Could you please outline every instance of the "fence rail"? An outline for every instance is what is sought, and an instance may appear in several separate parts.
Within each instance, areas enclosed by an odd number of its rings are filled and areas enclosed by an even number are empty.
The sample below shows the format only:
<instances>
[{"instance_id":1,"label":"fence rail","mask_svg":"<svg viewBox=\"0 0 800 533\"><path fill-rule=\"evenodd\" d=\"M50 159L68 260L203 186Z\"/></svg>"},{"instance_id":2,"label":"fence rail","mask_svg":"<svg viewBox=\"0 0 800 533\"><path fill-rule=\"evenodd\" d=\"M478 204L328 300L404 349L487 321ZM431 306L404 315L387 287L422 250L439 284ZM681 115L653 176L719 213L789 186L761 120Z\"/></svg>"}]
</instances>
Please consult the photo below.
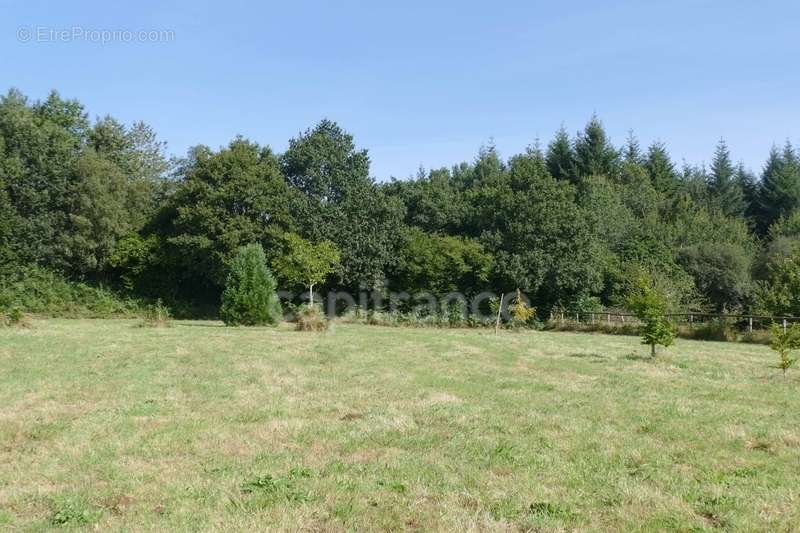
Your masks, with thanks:
<instances>
[{"instance_id":1,"label":"fence rail","mask_svg":"<svg viewBox=\"0 0 800 533\"><path fill-rule=\"evenodd\" d=\"M685 312L683 313L671 313L663 315L676 322L687 324L691 327L716 320L731 324L739 329L751 332L755 329L765 329L774 323L781 324L785 332L789 324L800 323L800 317L785 316L705 313L699 312ZM602 312L557 312L551 313L551 321L599 324L597 323L605 323L609 325L620 324L639 324L640 320L632 313L627 313L604 311Z\"/></svg>"}]
</instances>

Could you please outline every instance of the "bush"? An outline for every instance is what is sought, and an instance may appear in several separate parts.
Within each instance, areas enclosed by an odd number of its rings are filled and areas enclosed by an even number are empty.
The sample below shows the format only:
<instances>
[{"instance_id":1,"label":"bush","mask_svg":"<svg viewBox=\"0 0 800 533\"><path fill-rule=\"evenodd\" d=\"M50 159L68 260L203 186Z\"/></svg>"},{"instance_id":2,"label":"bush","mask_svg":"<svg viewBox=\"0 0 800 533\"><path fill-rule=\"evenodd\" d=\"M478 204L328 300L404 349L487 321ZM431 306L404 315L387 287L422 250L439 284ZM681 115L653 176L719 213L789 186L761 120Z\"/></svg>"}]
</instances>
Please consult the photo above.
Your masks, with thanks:
<instances>
[{"instance_id":1,"label":"bush","mask_svg":"<svg viewBox=\"0 0 800 533\"><path fill-rule=\"evenodd\" d=\"M85 283L69 281L54 273L38 267L28 267L5 273L0 279L0 308L19 307L23 312L56 317L85 318L131 317L141 315L142 303L135 299L122 298L107 288L93 286Z\"/></svg>"},{"instance_id":2,"label":"bush","mask_svg":"<svg viewBox=\"0 0 800 533\"><path fill-rule=\"evenodd\" d=\"M143 319L141 325L143 327L152 327L156 328L165 327L171 327L172 323L172 317L169 309L162 302L159 298L156 303L150 306L145 310Z\"/></svg>"},{"instance_id":3,"label":"bush","mask_svg":"<svg viewBox=\"0 0 800 533\"><path fill-rule=\"evenodd\" d=\"M314 305L305 305L297 310L296 319L296 331L323 331L328 330L329 322L320 306Z\"/></svg>"},{"instance_id":4,"label":"bush","mask_svg":"<svg viewBox=\"0 0 800 533\"><path fill-rule=\"evenodd\" d=\"M698 324L689 329L684 329L680 332L682 337L696 340L715 341L732 342L737 340L737 336L731 325L727 321L716 319L710 321Z\"/></svg>"},{"instance_id":5,"label":"bush","mask_svg":"<svg viewBox=\"0 0 800 533\"><path fill-rule=\"evenodd\" d=\"M280 304L276 291L276 281L267 267L265 254L260 244L250 244L239 249L231 264L230 271L222 297L222 305L220 311L220 316L227 325L275 325L283 318Z\"/></svg>"},{"instance_id":6,"label":"bush","mask_svg":"<svg viewBox=\"0 0 800 533\"><path fill-rule=\"evenodd\" d=\"M0 326L7 327L18 327L27 328L32 327L32 322L29 316L28 316L18 307L13 307L8 313L0 314Z\"/></svg>"}]
</instances>

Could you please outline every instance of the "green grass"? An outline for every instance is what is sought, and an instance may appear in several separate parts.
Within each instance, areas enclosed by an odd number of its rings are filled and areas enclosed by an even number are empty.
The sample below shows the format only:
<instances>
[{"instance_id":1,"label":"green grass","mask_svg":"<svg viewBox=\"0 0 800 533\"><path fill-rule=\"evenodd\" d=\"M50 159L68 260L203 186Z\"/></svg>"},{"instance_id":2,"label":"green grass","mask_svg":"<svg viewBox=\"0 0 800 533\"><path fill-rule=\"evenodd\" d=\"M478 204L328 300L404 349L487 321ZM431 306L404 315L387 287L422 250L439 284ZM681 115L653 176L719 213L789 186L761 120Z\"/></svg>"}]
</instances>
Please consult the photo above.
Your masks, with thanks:
<instances>
[{"instance_id":1,"label":"green grass","mask_svg":"<svg viewBox=\"0 0 800 533\"><path fill-rule=\"evenodd\" d=\"M796 370L783 380L770 350L762 346L680 340L652 362L636 338L557 332L505 332L387 328L338 324L323 334L294 332L289 327L236 329L209 322L176 322L171 329L140 328L135 321L37 321L31 329L0 328L0 530L20 531L65 528L144 530L582 530L623 531L690 530L790 531L800 525L800 373Z\"/></svg>"}]
</instances>

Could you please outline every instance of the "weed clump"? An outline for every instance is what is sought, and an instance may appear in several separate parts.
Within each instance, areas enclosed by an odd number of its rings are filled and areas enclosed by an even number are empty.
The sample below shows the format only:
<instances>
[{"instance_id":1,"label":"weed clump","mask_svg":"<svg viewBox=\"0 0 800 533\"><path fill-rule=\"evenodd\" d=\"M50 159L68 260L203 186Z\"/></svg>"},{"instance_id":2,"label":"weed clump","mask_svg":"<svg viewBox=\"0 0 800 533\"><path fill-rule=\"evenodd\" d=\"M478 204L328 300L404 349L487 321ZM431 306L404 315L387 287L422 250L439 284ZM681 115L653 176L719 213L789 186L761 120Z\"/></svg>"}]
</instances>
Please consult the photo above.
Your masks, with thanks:
<instances>
[{"instance_id":1,"label":"weed clump","mask_svg":"<svg viewBox=\"0 0 800 533\"><path fill-rule=\"evenodd\" d=\"M296 331L307 331L318 332L327 330L329 326L329 322L323 311L319 306L313 305L304 306L297 310L296 325Z\"/></svg>"},{"instance_id":2,"label":"weed clump","mask_svg":"<svg viewBox=\"0 0 800 533\"><path fill-rule=\"evenodd\" d=\"M142 322L140 323L140 327L157 328L164 328L172 326L172 316L169 308L162 303L161 299L158 299L155 304L148 306L145 310Z\"/></svg>"}]
</instances>

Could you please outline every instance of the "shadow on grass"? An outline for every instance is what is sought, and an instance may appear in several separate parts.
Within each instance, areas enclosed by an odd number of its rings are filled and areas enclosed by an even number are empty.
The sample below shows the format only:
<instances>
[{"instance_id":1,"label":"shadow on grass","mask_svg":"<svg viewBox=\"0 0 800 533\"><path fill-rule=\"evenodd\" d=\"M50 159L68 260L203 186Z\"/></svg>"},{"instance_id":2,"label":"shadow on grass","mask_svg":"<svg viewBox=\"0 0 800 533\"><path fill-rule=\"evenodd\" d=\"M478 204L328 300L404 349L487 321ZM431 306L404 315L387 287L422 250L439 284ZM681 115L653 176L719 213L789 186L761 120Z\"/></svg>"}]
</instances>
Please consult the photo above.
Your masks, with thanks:
<instances>
[{"instance_id":1,"label":"shadow on grass","mask_svg":"<svg viewBox=\"0 0 800 533\"><path fill-rule=\"evenodd\" d=\"M577 352L566 355L568 357L575 358L579 358L592 359L598 361L596 362L601 362L608 359L608 357L604 355L592 352Z\"/></svg>"},{"instance_id":2,"label":"shadow on grass","mask_svg":"<svg viewBox=\"0 0 800 533\"><path fill-rule=\"evenodd\" d=\"M649 355L645 355L633 352L623 356L623 360L634 361L649 362L653 362L657 359Z\"/></svg>"}]
</instances>

